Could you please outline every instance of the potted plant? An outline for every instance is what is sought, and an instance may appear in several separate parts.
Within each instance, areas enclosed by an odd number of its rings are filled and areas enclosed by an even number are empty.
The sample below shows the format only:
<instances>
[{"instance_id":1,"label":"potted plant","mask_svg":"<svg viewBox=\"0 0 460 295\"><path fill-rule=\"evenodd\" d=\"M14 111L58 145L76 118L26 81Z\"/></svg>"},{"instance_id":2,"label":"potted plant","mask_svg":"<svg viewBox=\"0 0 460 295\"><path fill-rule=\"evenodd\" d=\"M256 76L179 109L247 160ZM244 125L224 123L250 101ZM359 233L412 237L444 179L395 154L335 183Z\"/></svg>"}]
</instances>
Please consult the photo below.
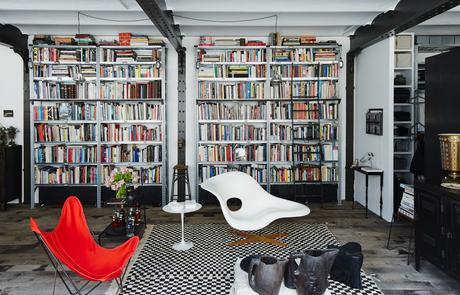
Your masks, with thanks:
<instances>
[{"instance_id":1,"label":"potted plant","mask_svg":"<svg viewBox=\"0 0 460 295\"><path fill-rule=\"evenodd\" d=\"M116 199L125 199L131 189L135 189L139 186L139 182L140 178L137 173L131 168L124 167L120 169L115 168L111 173L109 177L105 181L105 187L113 189L111 190L116 191Z\"/></svg>"},{"instance_id":2,"label":"potted plant","mask_svg":"<svg viewBox=\"0 0 460 295\"><path fill-rule=\"evenodd\" d=\"M7 128L6 131L8 137L9 143L8 141L8 146L14 146L16 145L15 140L16 134L20 130L13 126L11 126Z\"/></svg>"}]
</instances>

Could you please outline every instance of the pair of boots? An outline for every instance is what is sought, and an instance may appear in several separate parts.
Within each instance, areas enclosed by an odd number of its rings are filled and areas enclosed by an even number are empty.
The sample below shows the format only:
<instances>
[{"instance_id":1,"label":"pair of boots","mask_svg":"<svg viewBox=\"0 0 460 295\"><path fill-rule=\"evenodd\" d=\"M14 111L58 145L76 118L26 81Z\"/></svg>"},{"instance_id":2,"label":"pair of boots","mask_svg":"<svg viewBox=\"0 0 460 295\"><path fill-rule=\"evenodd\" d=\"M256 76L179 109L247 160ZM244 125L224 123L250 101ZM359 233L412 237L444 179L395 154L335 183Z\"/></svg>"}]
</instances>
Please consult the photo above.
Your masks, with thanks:
<instances>
[{"instance_id":1,"label":"pair of boots","mask_svg":"<svg viewBox=\"0 0 460 295\"><path fill-rule=\"evenodd\" d=\"M286 287L292 289L296 289L298 295L323 295L329 285L328 276L335 259L339 251L336 249L329 249L327 250L308 250L304 252L293 253L288 260L280 260L271 256L251 256L243 260L242 265L243 270L246 270L244 265L250 260L249 268L247 268L249 284L254 291L261 295L278 295L283 279ZM299 265L295 260L300 260Z\"/></svg>"}]
</instances>

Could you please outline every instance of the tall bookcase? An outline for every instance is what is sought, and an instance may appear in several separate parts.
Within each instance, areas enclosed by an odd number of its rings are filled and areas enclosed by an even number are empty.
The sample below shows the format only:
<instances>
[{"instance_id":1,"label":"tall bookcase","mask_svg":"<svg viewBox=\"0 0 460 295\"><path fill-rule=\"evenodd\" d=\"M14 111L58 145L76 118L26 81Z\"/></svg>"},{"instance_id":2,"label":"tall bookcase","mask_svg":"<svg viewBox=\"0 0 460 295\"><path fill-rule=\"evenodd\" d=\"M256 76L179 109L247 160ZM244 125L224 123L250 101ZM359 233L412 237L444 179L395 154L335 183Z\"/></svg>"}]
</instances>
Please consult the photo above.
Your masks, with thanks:
<instances>
[{"instance_id":1,"label":"tall bookcase","mask_svg":"<svg viewBox=\"0 0 460 295\"><path fill-rule=\"evenodd\" d=\"M338 191L339 177L339 125L338 106L340 102L338 95L340 45L335 44L320 46L283 46L261 47L239 46L232 47L214 46L197 46L197 96L196 100L197 114L197 180L198 184L208 177L232 170L239 170L250 174L269 191L274 191L277 195L303 202L314 196L303 193L314 188L323 201L324 185L336 194L338 202L341 202ZM244 147L247 156L245 161L240 161L234 151ZM199 197L206 195L197 186L196 192Z\"/></svg>"},{"instance_id":2,"label":"tall bookcase","mask_svg":"<svg viewBox=\"0 0 460 295\"><path fill-rule=\"evenodd\" d=\"M31 124L31 172L31 206L34 206L36 192L43 188L48 193L58 190L57 194L62 194L61 188L66 187L71 189L68 194L80 188L92 188L96 191L85 191L99 208L104 195L112 194L104 186L105 179L115 167L132 167L141 177L140 193L161 195L161 200L152 200L155 196L143 196L143 201L165 203L167 192L167 156L165 81L166 56L164 46L89 46L59 45L31 45L30 50L32 73L30 80ZM66 194L56 198L64 200Z\"/></svg>"},{"instance_id":3,"label":"tall bookcase","mask_svg":"<svg viewBox=\"0 0 460 295\"><path fill-rule=\"evenodd\" d=\"M402 91L406 91L408 95L407 101L399 101L395 99L394 104L394 126L395 130L394 137L394 171L398 176L402 182L411 184L414 181L409 169L410 163L414 153L414 148L415 128L414 124L415 108L415 91L416 87L415 72L415 50L414 33L402 33L395 36L394 62L394 76L404 77L400 84L396 79L394 82L395 97L397 93Z\"/></svg>"}]
</instances>

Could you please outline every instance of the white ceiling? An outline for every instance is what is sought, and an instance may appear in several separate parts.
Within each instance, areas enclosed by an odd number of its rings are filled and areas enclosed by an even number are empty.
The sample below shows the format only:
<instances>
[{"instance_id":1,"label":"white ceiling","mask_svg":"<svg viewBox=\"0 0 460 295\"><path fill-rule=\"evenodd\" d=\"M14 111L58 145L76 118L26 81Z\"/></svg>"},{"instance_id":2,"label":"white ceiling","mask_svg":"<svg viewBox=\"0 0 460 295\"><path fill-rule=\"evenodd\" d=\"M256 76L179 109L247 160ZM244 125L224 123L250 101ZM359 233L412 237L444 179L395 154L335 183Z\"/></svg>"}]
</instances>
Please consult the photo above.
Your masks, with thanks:
<instances>
[{"instance_id":1,"label":"white ceiling","mask_svg":"<svg viewBox=\"0 0 460 295\"><path fill-rule=\"evenodd\" d=\"M284 34L308 34L320 36L346 36L352 34L357 27L371 23L376 15L394 8L399 0L292 0L288 1L268 0L166 0L167 8L173 11L176 24L180 25L182 34L188 36L210 35L217 36L266 36L275 29L275 17L245 22L218 22L192 20L187 18L224 21L261 18L276 14L278 18L278 31ZM142 34L160 35L135 0L0 0L0 23L16 25L26 34L74 34L78 32L78 12L102 19L95 19L80 14L80 32L98 35L112 35L125 31ZM421 34L425 30L430 33L450 31L460 32L460 9L454 9L426 22L415 29ZM118 21L102 20L109 19Z\"/></svg>"}]
</instances>

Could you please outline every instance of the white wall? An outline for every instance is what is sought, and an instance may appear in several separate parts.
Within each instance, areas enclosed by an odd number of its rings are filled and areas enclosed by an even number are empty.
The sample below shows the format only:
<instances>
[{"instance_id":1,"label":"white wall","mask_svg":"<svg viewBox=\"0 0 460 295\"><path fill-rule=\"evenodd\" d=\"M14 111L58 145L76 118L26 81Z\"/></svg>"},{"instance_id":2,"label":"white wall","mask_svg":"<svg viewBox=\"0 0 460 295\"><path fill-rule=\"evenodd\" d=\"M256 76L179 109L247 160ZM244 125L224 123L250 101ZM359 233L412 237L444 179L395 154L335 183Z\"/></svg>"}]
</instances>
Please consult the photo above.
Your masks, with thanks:
<instances>
[{"instance_id":1,"label":"white wall","mask_svg":"<svg viewBox=\"0 0 460 295\"><path fill-rule=\"evenodd\" d=\"M0 124L6 127L13 126L19 129L15 141L19 145L23 144L24 129L23 122L24 115L23 102L23 61L20 56L7 46L0 45L0 63L2 67L0 71L0 87L1 91L0 112ZM5 118L3 115L3 110L14 110L14 116Z\"/></svg>"},{"instance_id":2,"label":"white wall","mask_svg":"<svg viewBox=\"0 0 460 295\"><path fill-rule=\"evenodd\" d=\"M23 143L23 98L23 61L21 57L11 49L8 47L0 45L0 63L2 67L0 71L0 89L2 90L0 108L0 124L6 127L13 126L19 129L16 139L16 143L19 144ZM3 118L3 110L14 110L14 117L10 118Z\"/></svg>"},{"instance_id":3,"label":"white wall","mask_svg":"<svg viewBox=\"0 0 460 295\"><path fill-rule=\"evenodd\" d=\"M367 152L373 152L375 156L373 160L373 166L384 170L383 209L383 218L388 221L391 221L393 209L393 91L393 74L390 70L394 62L394 37L391 37L363 50L355 59L355 103L354 108L355 112L354 129L354 158L360 158ZM383 136L371 135L365 133L365 117L366 113L369 108L382 108L384 113L383 132ZM369 209L374 213L379 214L380 208L380 185L379 178L374 176L370 176L369 183ZM354 186L355 194L354 196L356 201L365 205L365 178L361 173L356 173Z\"/></svg>"}]
</instances>

